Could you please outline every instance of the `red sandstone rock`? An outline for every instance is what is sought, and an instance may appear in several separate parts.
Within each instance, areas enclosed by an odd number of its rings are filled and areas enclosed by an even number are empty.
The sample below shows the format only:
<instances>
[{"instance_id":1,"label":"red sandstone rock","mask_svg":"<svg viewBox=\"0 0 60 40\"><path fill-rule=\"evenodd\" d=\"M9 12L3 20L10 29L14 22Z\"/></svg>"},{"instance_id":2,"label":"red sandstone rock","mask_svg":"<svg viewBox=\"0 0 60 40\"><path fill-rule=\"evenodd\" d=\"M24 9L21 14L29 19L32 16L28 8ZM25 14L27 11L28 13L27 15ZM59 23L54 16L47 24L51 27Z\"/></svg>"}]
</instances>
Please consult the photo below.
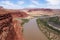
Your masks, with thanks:
<instances>
[{"instance_id":1,"label":"red sandstone rock","mask_svg":"<svg viewBox=\"0 0 60 40\"><path fill-rule=\"evenodd\" d=\"M8 28L6 27L3 28L3 30L9 29L7 28L11 29L8 31L7 38L6 36L5 40L24 40L22 33L22 26L20 25L21 23L13 18L23 17L27 17L28 15L24 12L19 12L21 11L17 12L18 11L14 12L9 12L5 10L1 10L0 13L0 15L9 14L11 14L12 18L12 24L11 22L12 26L10 28L8 26ZM1 19L0 21L2 22ZM18 25L19 23L19 27ZM7 20L6 19L6 21L7 21ZM0 33L0 35L1 35L1 34ZM2 40L3 40L3 39L2 38Z\"/></svg>"},{"instance_id":2,"label":"red sandstone rock","mask_svg":"<svg viewBox=\"0 0 60 40\"><path fill-rule=\"evenodd\" d=\"M7 36L6 40L23 40L22 29L21 31L22 27L21 29L22 26L20 26L22 25L18 26L19 22L17 20L13 20L13 25L14 25L11 29L8 34L8 38Z\"/></svg>"}]
</instances>

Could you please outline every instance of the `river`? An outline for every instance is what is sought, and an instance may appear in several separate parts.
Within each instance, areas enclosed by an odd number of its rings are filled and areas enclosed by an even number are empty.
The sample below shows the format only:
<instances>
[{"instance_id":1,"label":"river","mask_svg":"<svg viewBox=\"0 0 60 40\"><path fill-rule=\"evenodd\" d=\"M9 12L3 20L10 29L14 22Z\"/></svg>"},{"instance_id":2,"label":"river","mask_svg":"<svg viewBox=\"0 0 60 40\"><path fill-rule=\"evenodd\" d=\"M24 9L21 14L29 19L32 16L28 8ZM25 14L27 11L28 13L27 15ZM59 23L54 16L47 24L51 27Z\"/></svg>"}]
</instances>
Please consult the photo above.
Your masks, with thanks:
<instances>
[{"instance_id":1,"label":"river","mask_svg":"<svg viewBox=\"0 0 60 40\"><path fill-rule=\"evenodd\" d=\"M23 31L24 39L27 40L48 40L42 32L40 31L36 22L36 18L32 19L31 18L29 22L24 24L24 33Z\"/></svg>"}]
</instances>

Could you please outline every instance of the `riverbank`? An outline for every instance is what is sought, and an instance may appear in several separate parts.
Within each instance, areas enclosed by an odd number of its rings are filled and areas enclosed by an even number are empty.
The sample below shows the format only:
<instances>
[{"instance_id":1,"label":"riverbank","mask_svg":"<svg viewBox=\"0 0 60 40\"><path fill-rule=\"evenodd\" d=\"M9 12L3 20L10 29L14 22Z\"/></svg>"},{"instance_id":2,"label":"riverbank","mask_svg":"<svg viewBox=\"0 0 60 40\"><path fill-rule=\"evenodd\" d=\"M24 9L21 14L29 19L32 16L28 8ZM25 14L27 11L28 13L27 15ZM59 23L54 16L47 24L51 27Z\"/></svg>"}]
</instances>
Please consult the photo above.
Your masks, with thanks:
<instances>
[{"instance_id":1,"label":"riverbank","mask_svg":"<svg viewBox=\"0 0 60 40\"><path fill-rule=\"evenodd\" d=\"M42 32L40 31L36 22L36 18L32 18L34 19L30 19L29 22L24 24L24 33L23 31L24 35L25 40L48 40Z\"/></svg>"},{"instance_id":2,"label":"riverbank","mask_svg":"<svg viewBox=\"0 0 60 40\"><path fill-rule=\"evenodd\" d=\"M37 20L37 23L39 28L45 35L49 40L60 40L60 34L54 29L50 26L48 25L46 21L42 21L45 19L41 20L39 17Z\"/></svg>"}]
</instances>

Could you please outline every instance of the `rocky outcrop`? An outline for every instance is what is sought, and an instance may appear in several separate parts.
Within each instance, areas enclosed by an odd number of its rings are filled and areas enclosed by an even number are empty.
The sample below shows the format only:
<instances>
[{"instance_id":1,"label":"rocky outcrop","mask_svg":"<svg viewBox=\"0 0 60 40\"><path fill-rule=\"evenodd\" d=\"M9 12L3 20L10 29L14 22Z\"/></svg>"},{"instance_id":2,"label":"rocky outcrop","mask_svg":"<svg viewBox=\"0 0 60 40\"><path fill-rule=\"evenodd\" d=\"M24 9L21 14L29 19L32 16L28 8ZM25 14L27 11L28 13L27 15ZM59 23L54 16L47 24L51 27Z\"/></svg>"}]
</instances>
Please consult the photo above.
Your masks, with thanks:
<instances>
[{"instance_id":1,"label":"rocky outcrop","mask_svg":"<svg viewBox=\"0 0 60 40\"><path fill-rule=\"evenodd\" d=\"M11 14L0 14L0 40L5 40L8 35L6 34L8 34L11 27L13 27L11 23L12 23L12 18Z\"/></svg>"},{"instance_id":2,"label":"rocky outcrop","mask_svg":"<svg viewBox=\"0 0 60 40\"><path fill-rule=\"evenodd\" d=\"M23 18L28 17L28 14L24 12L20 11L22 12L18 11L20 12L9 12L11 13L13 17L18 17Z\"/></svg>"},{"instance_id":3,"label":"rocky outcrop","mask_svg":"<svg viewBox=\"0 0 60 40\"><path fill-rule=\"evenodd\" d=\"M4 9L1 5L0 8L0 9Z\"/></svg>"},{"instance_id":4,"label":"rocky outcrop","mask_svg":"<svg viewBox=\"0 0 60 40\"><path fill-rule=\"evenodd\" d=\"M37 11L54 11L52 9L48 9L40 8L42 9L38 8L36 9L29 9L28 12Z\"/></svg>"},{"instance_id":5,"label":"rocky outcrop","mask_svg":"<svg viewBox=\"0 0 60 40\"><path fill-rule=\"evenodd\" d=\"M13 19L16 18L21 17L19 18L27 17L29 15L24 12L18 11L16 11L12 12L14 11L1 10L0 13L0 40L24 40L22 32L22 28L21 23L20 21Z\"/></svg>"}]
</instances>

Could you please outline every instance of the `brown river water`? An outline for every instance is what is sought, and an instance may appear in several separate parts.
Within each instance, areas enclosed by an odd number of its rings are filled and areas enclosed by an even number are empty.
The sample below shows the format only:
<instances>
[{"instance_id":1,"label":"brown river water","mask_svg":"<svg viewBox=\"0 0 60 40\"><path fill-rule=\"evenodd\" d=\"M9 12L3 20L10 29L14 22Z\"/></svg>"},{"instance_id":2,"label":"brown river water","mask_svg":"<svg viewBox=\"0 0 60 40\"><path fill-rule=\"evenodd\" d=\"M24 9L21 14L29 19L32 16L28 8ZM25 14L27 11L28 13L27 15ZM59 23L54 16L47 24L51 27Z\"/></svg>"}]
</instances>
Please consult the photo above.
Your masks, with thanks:
<instances>
[{"instance_id":1,"label":"brown river water","mask_svg":"<svg viewBox=\"0 0 60 40\"><path fill-rule=\"evenodd\" d=\"M48 40L42 32L40 31L36 22L36 18L32 19L31 18L29 22L24 24L24 33L23 31L24 39L27 40Z\"/></svg>"}]
</instances>

